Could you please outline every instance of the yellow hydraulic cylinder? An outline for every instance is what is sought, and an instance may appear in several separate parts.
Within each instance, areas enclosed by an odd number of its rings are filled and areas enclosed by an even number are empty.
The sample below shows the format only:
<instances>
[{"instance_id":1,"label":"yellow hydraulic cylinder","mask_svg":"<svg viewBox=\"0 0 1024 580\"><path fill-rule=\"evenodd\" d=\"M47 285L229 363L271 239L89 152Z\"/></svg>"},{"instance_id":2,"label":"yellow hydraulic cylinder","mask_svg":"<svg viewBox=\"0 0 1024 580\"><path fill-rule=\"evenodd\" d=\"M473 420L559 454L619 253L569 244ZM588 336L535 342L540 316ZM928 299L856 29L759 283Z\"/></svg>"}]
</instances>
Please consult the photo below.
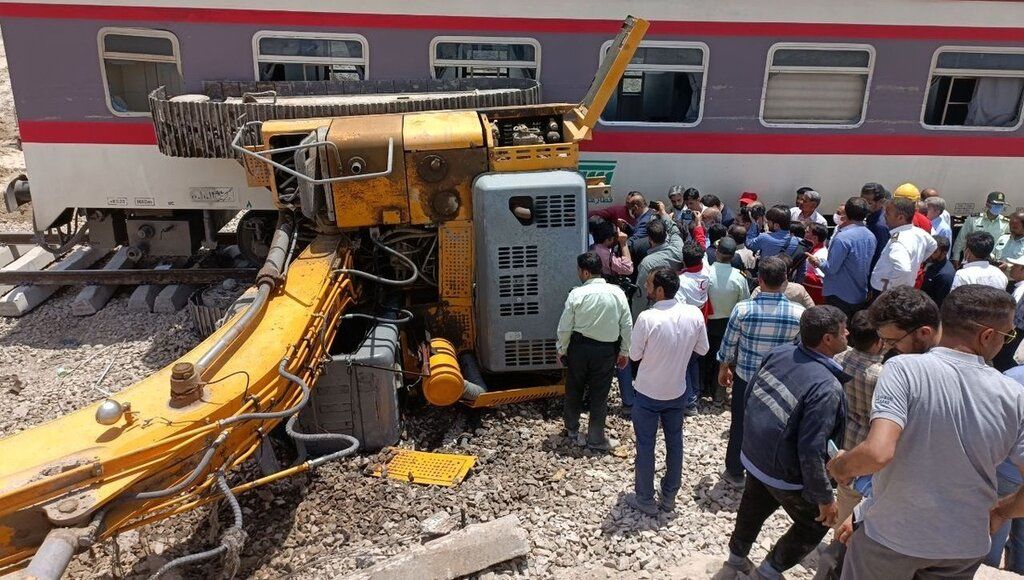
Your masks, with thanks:
<instances>
[{"instance_id":1,"label":"yellow hydraulic cylinder","mask_svg":"<svg viewBox=\"0 0 1024 580\"><path fill-rule=\"evenodd\" d=\"M455 349L451 342L440 338L430 340L429 374L423 380L423 393L429 403L438 406L449 406L456 403L461 399L466 388L466 384L462 375Z\"/></svg>"}]
</instances>

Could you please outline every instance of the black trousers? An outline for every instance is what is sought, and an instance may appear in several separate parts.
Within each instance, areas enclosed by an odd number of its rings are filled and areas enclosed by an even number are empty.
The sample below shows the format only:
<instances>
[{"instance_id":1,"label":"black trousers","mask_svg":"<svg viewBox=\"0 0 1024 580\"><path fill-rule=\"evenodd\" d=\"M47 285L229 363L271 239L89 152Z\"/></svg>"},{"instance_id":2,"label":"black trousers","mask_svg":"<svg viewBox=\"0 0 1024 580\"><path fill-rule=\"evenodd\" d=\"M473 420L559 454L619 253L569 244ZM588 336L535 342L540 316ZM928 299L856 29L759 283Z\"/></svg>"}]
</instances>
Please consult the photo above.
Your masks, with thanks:
<instances>
[{"instance_id":1,"label":"black trousers","mask_svg":"<svg viewBox=\"0 0 1024 580\"><path fill-rule=\"evenodd\" d=\"M846 314L848 318L852 319L853 315L857 312L866 308L868 304L867 302L859 304L852 304L844 301L833 295L825 296L825 304L833 306L838 308Z\"/></svg>"},{"instance_id":2,"label":"black trousers","mask_svg":"<svg viewBox=\"0 0 1024 580\"><path fill-rule=\"evenodd\" d=\"M737 556L746 557L754 544L766 520L781 506L794 522L787 531L772 547L767 558L776 570L783 572L796 565L818 545L830 529L815 520L819 515L818 506L804 499L799 491L786 491L767 486L752 475L748 474L736 519L735 527L729 542L729 550Z\"/></svg>"},{"instance_id":3,"label":"black trousers","mask_svg":"<svg viewBox=\"0 0 1024 580\"><path fill-rule=\"evenodd\" d=\"M567 374L563 413L565 428L570 431L578 431L583 403L584 393L588 393L589 405L589 423L588 430L595 442L603 433L607 412L607 402L618 353L618 344L601 342L590 339L578 333L573 333L567 350L566 360Z\"/></svg>"},{"instance_id":4,"label":"black trousers","mask_svg":"<svg viewBox=\"0 0 1024 580\"><path fill-rule=\"evenodd\" d=\"M723 318L719 319L709 319L707 325L707 331L709 342L709 352L701 358L701 371L703 376L704 386L703 390L706 396L713 396L718 386L718 380L719 364L717 360L717 354L722 342L728 322L728 318Z\"/></svg>"}]
</instances>

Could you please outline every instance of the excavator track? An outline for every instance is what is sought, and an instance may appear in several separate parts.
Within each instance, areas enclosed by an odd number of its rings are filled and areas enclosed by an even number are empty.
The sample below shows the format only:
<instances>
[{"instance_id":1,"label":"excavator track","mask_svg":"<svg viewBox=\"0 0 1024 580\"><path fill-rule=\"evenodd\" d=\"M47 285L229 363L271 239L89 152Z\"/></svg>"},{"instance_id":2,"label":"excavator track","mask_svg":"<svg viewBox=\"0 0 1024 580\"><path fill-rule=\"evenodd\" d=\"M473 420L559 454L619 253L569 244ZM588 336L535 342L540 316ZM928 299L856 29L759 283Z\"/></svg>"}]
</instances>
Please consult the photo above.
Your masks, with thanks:
<instances>
[{"instance_id":1,"label":"excavator track","mask_svg":"<svg viewBox=\"0 0 1024 580\"><path fill-rule=\"evenodd\" d=\"M343 237L320 235L294 260L249 328L231 342L212 365L196 401L181 405L171 397L172 368L183 363L197 364L246 313L242 312L181 359L113 396L126 411L115 424L100 424L97 413L104 401L0 441L5 468L0 478L0 573L14 571L33 555L51 530L95 525L92 540L102 539L153 520L179 513L222 497L215 484L216 474L224 474L249 458L281 418L256 418L231 421L243 414L276 413L293 409L306 397L302 388L283 374L290 373L310 385L317 378L340 317L357 296L352 278L336 271L351 266L351 254ZM209 459L196 478L195 472L209 454ZM255 483L264 483L277 478L272 475ZM157 491L178 488L168 495ZM287 474L304 470L301 465Z\"/></svg>"}]
</instances>

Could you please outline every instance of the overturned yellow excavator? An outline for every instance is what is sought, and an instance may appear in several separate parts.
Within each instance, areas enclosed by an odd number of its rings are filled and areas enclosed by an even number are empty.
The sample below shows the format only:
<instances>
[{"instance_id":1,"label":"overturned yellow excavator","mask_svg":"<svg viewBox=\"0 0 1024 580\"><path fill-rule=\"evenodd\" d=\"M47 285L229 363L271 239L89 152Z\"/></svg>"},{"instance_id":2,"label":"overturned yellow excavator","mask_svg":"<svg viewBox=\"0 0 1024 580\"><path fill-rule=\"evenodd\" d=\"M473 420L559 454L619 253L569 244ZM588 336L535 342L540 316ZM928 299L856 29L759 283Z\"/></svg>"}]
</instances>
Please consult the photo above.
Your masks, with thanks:
<instances>
[{"instance_id":1,"label":"overturned yellow excavator","mask_svg":"<svg viewBox=\"0 0 1024 580\"><path fill-rule=\"evenodd\" d=\"M111 535L227 498L241 527L236 494L356 452L390 445L398 439L397 389L410 384L431 404L482 407L555 395L562 389L555 348L555 322L573 278L574 256L585 248L587 182L578 172L578 141L587 138L647 30L647 21L628 17L581 105L557 104L309 118L292 112L261 120L287 104L278 99L266 106L254 96L234 135L203 135L204 143L220 137L243 164L251 184L266 187L280 208L264 251L265 263L241 310L205 341L168 367L104 401L0 441L0 573L59 579L75 552ZM229 486L227 472L259 453L267 435L280 423L301 451L298 462L253 481ZM225 545L169 563L166 569L219 555L228 549ZM163 139L169 121L154 109L154 120Z\"/></svg>"}]
</instances>

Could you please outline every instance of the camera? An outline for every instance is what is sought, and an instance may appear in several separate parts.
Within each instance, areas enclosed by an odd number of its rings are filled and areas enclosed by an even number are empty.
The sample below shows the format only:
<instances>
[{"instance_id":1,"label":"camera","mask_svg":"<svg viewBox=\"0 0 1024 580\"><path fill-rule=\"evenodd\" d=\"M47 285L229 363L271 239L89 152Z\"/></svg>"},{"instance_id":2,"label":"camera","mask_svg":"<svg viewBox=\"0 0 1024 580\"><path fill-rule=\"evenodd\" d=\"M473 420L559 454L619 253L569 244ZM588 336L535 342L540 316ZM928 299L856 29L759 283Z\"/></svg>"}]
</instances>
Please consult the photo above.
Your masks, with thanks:
<instances>
[{"instance_id":1,"label":"camera","mask_svg":"<svg viewBox=\"0 0 1024 580\"><path fill-rule=\"evenodd\" d=\"M659 202L655 201L650 201L649 204L649 208L651 209L658 210L659 208Z\"/></svg>"},{"instance_id":2,"label":"camera","mask_svg":"<svg viewBox=\"0 0 1024 580\"><path fill-rule=\"evenodd\" d=\"M751 221L755 221L763 218L766 214L766 208L762 205L757 205L751 208L746 208L749 213Z\"/></svg>"}]
</instances>

